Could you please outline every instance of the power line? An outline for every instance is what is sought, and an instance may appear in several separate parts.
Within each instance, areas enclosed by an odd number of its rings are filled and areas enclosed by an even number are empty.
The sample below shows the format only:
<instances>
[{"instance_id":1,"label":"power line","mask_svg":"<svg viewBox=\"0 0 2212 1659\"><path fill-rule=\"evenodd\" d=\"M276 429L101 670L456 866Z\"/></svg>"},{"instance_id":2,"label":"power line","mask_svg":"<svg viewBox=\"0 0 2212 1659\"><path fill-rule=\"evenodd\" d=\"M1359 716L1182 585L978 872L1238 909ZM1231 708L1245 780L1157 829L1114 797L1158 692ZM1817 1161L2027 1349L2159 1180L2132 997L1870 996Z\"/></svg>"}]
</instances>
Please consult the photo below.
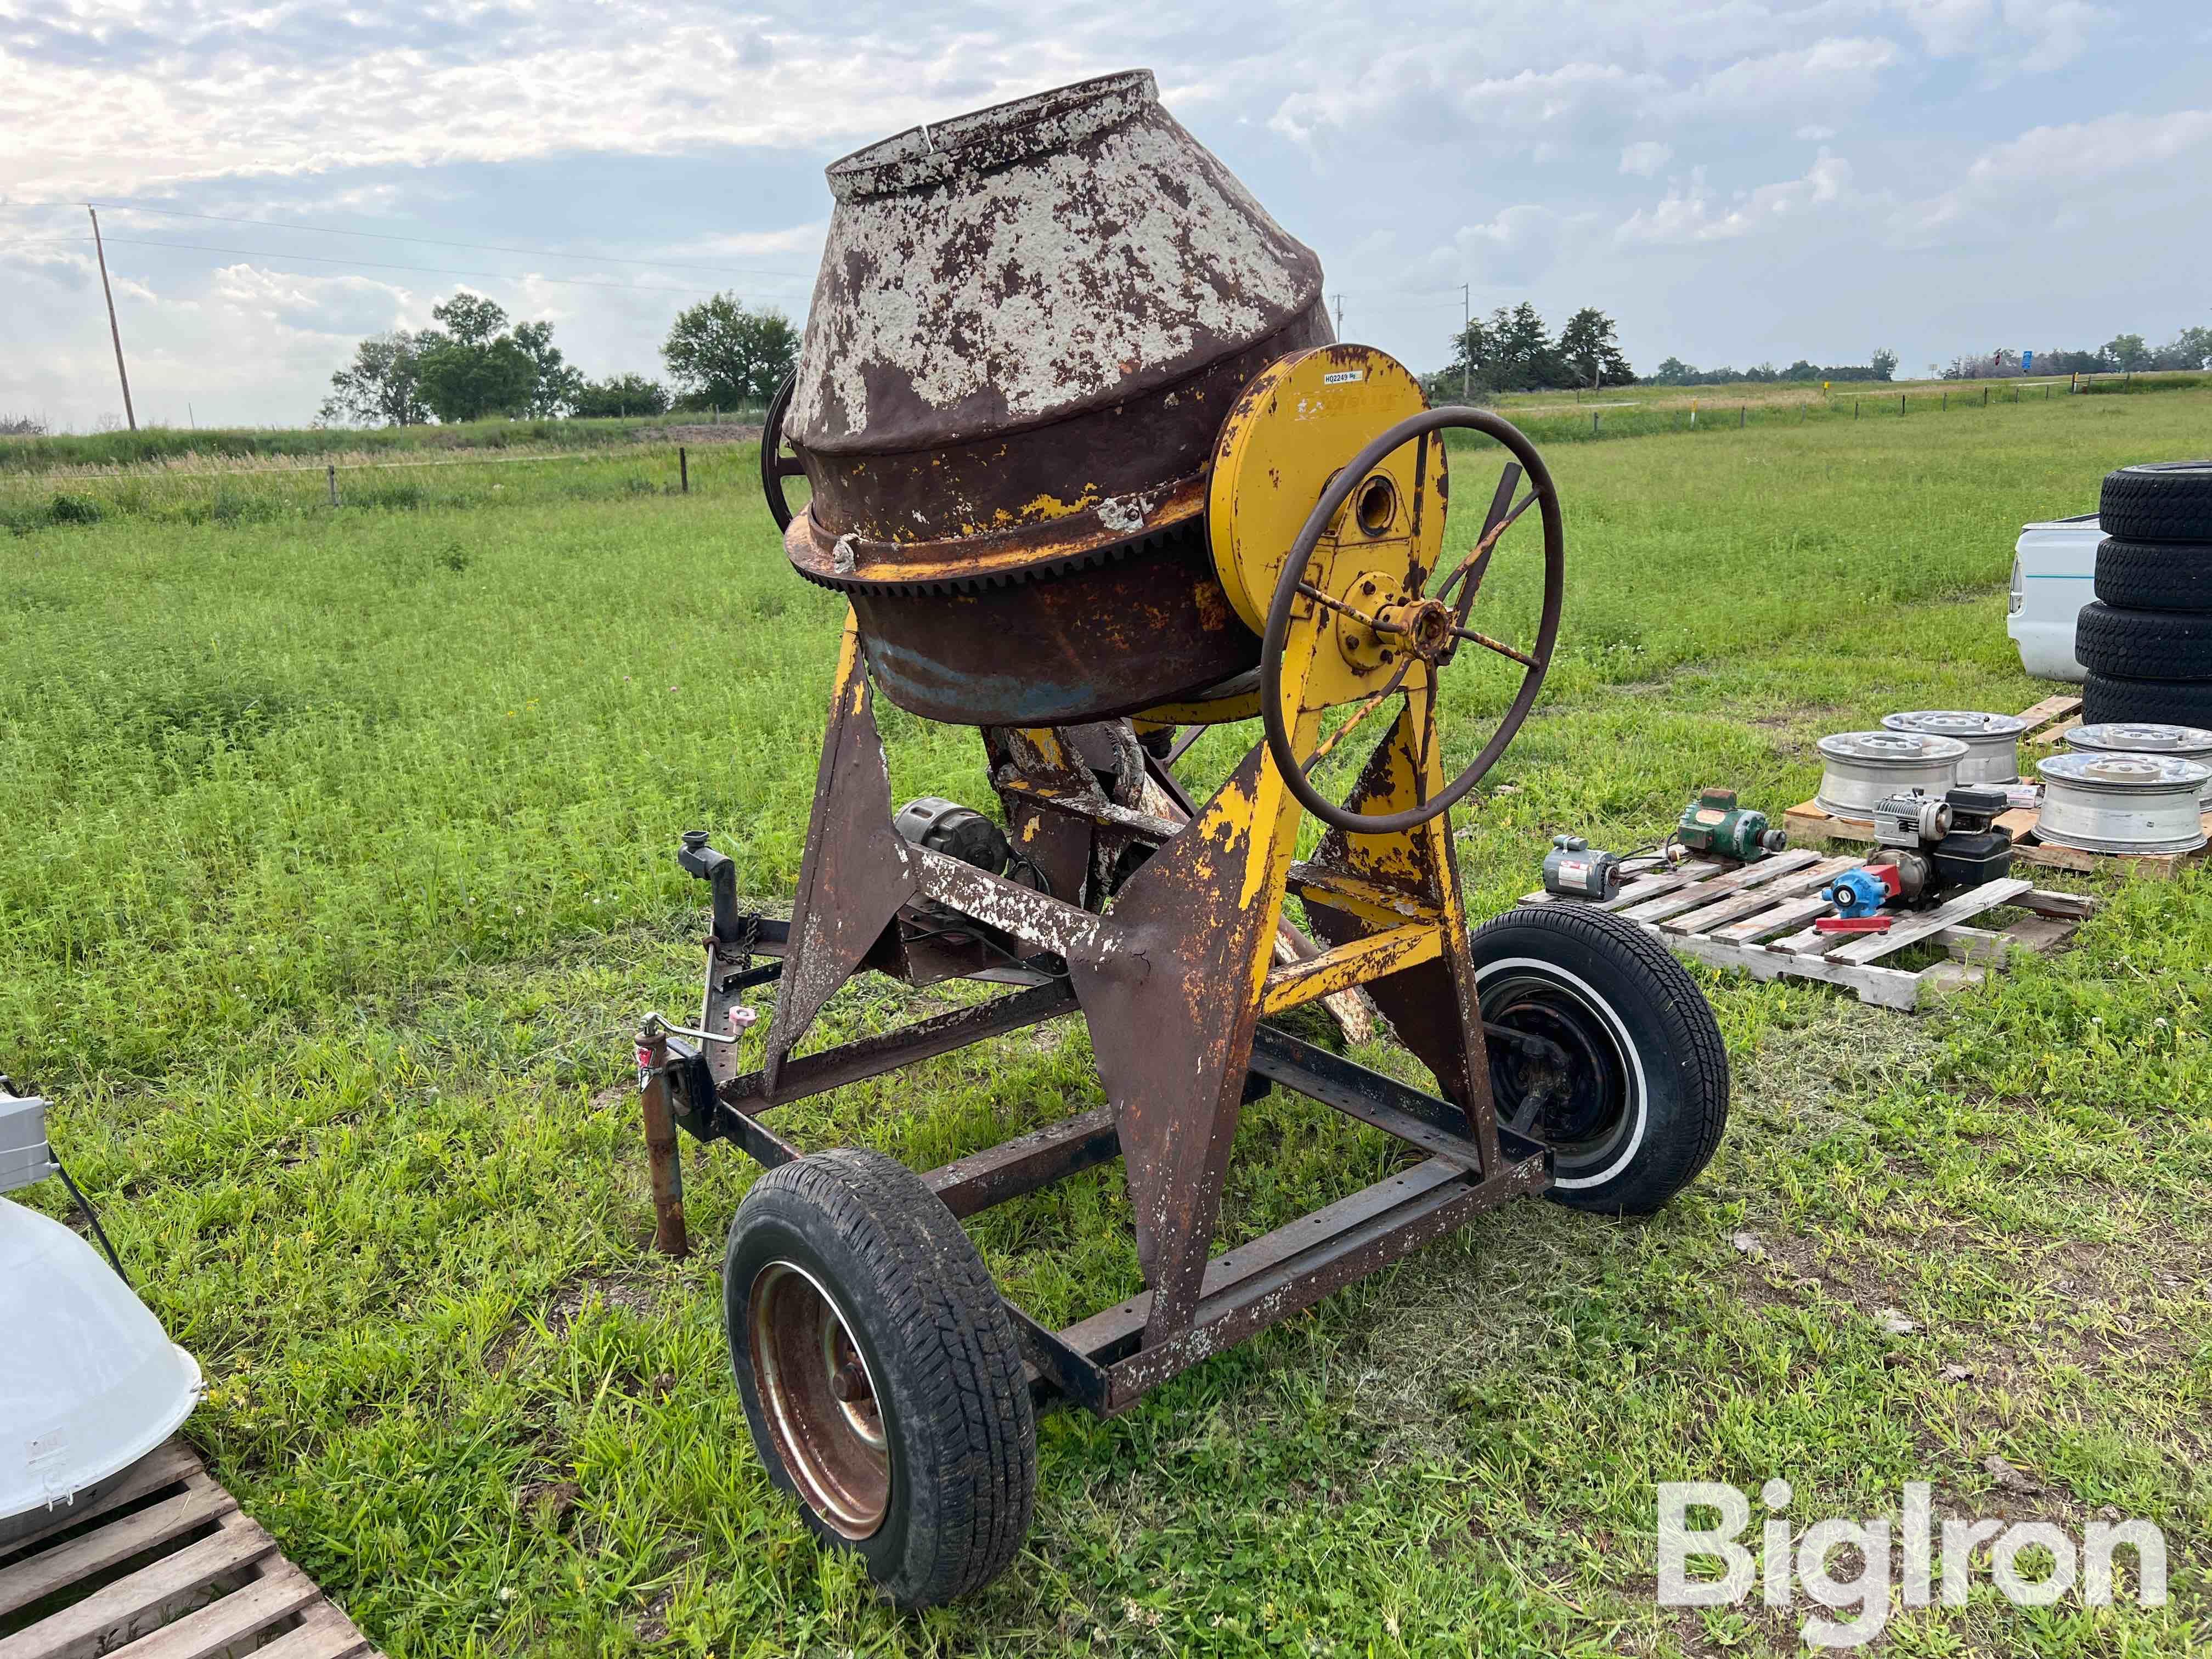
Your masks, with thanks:
<instances>
[{"instance_id":1,"label":"power line","mask_svg":"<svg viewBox=\"0 0 2212 1659\"><path fill-rule=\"evenodd\" d=\"M96 201L88 204L136 213L251 225L266 228L299 231L483 251L496 251L532 257L560 258L733 275L757 275L790 276L811 280L812 273L765 267L708 265L690 262L658 261L593 253L579 253L453 240L232 216L223 216L148 207L121 201ZM40 210L74 207L76 204L0 204L0 209Z\"/></svg>"},{"instance_id":2,"label":"power line","mask_svg":"<svg viewBox=\"0 0 2212 1659\"><path fill-rule=\"evenodd\" d=\"M420 266L304 254L136 239L113 238L120 245L212 252L253 259L299 260L362 268L474 277L507 282L538 282L613 289L629 293L657 292L692 295L711 293L716 290L653 284L626 283L552 276L532 273L507 273ZM46 242L88 242L88 237L46 239ZM4 246L44 245L37 242Z\"/></svg>"}]
</instances>

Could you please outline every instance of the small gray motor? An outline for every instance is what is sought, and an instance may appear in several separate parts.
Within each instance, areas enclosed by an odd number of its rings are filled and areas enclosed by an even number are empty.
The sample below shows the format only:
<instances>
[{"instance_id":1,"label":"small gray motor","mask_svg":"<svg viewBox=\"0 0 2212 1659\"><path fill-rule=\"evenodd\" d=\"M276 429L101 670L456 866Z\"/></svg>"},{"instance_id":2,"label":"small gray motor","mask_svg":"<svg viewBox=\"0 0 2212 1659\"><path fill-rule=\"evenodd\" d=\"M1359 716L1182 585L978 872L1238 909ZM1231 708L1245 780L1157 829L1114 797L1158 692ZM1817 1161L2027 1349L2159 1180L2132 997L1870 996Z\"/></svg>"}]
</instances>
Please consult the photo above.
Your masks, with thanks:
<instances>
[{"instance_id":1,"label":"small gray motor","mask_svg":"<svg viewBox=\"0 0 2212 1659\"><path fill-rule=\"evenodd\" d=\"M10 1079L0 1076L0 1193L33 1184L56 1173L58 1167L51 1156L45 1128L46 1100L35 1096L18 1096Z\"/></svg>"},{"instance_id":2,"label":"small gray motor","mask_svg":"<svg viewBox=\"0 0 2212 1659\"><path fill-rule=\"evenodd\" d=\"M1610 852L1590 848L1586 838L1563 834L1553 836L1553 849L1542 864L1542 879L1545 890L1557 896L1587 900L1608 901L1618 892L1623 880L1620 858Z\"/></svg>"},{"instance_id":3,"label":"small gray motor","mask_svg":"<svg viewBox=\"0 0 2212 1659\"><path fill-rule=\"evenodd\" d=\"M1012 849L1003 832L981 813L943 798L926 797L909 801L894 815L894 828L908 842L945 854L996 875L1006 872Z\"/></svg>"}]
</instances>

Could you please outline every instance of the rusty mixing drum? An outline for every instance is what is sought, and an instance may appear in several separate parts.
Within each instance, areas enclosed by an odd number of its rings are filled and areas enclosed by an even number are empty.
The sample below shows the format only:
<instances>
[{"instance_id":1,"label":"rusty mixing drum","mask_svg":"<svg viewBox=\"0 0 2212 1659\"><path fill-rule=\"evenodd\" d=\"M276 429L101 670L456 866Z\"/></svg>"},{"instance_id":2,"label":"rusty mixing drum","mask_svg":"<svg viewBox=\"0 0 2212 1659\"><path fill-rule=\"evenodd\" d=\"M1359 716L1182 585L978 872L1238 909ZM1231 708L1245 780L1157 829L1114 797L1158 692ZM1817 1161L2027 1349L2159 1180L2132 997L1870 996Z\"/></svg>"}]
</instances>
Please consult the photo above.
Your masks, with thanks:
<instances>
[{"instance_id":1,"label":"rusty mixing drum","mask_svg":"<svg viewBox=\"0 0 2212 1659\"><path fill-rule=\"evenodd\" d=\"M876 682L902 708L938 720L981 726L1097 720L1204 689L1255 667L1261 641L1238 621L1212 572L1202 521L1206 461L1224 416L1249 381L1286 353L1330 341L1319 262L1161 106L1149 71L1105 76L897 136L836 162L828 173L836 205L793 386L772 414L766 448L787 439L813 489L811 506L789 521L786 550L801 575L851 597Z\"/></svg>"}]
</instances>

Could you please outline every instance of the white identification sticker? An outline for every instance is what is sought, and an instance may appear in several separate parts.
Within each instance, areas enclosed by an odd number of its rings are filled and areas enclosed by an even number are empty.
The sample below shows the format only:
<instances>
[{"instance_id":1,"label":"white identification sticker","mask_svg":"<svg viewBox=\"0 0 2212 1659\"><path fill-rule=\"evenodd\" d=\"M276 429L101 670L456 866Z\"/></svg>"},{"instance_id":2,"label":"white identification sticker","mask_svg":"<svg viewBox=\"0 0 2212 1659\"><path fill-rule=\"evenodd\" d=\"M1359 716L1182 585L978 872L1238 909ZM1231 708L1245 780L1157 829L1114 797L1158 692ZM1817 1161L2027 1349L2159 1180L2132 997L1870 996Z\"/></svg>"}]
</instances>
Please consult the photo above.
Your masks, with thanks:
<instances>
[{"instance_id":1,"label":"white identification sticker","mask_svg":"<svg viewBox=\"0 0 2212 1659\"><path fill-rule=\"evenodd\" d=\"M1324 385L1335 385L1364 380L1364 370L1346 370L1329 373L1324 375Z\"/></svg>"}]
</instances>

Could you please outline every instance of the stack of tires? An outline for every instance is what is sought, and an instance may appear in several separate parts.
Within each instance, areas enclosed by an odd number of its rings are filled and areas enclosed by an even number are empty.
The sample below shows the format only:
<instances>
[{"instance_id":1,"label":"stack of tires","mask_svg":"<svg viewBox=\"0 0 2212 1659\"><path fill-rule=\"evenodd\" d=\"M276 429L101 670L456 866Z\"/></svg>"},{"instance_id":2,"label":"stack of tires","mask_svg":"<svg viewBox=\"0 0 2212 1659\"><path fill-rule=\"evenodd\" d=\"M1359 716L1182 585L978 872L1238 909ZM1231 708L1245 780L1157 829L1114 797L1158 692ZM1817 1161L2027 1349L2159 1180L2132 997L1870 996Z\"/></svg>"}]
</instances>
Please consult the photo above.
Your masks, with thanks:
<instances>
[{"instance_id":1,"label":"stack of tires","mask_svg":"<svg viewBox=\"0 0 2212 1659\"><path fill-rule=\"evenodd\" d=\"M2094 580L2097 600L2079 613L2075 653L2087 672L2083 693L2083 723L2149 722L2197 726L2212 726L2212 460L2132 465L2107 474L2101 490L2100 520L2106 537L2098 551Z\"/></svg>"}]
</instances>

